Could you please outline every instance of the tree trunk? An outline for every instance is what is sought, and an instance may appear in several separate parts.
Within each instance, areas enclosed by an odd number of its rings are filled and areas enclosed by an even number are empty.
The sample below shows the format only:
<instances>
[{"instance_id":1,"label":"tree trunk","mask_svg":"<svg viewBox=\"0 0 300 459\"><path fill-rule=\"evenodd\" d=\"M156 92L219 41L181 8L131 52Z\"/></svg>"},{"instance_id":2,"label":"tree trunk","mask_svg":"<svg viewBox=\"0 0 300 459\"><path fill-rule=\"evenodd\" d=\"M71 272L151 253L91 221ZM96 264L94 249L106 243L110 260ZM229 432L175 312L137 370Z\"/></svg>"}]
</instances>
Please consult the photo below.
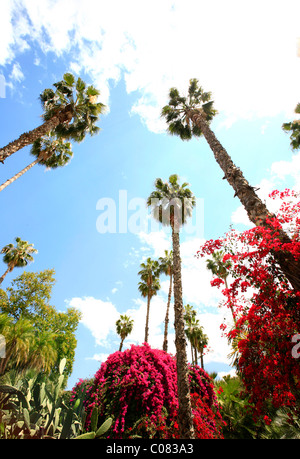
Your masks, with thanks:
<instances>
[{"instance_id":1,"label":"tree trunk","mask_svg":"<svg viewBox=\"0 0 300 459\"><path fill-rule=\"evenodd\" d=\"M46 121L41 125L34 129L28 132L24 133L17 139L11 142L0 150L0 162L4 163L4 160L14 153L23 148L31 144L36 140L46 135L51 131L55 129L59 124L67 122L68 123L70 122L73 116L71 110L70 105L67 105L62 111L58 113L50 119Z\"/></svg>"},{"instance_id":2,"label":"tree trunk","mask_svg":"<svg viewBox=\"0 0 300 459\"><path fill-rule=\"evenodd\" d=\"M147 309L146 318L145 333L145 337L144 342L148 343L149 325L149 318L150 306L150 302L151 298L149 293L148 295L147 300Z\"/></svg>"},{"instance_id":3,"label":"tree trunk","mask_svg":"<svg viewBox=\"0 0 300 459\"><path fill-rule=\"evenodd\" d=\"M178 413L178 421L180 438L185 439L189 439L194 438L194 432L192 412L190 396L190 391L188 377L188 371L186 347L184 316L182 297L181 265L180 252L179 232L174 230L174 223L172 229L173 255L173 274L174 288L175 336L177 375L178 401L179 406Z\"/></svg>"},{"instance_id":4,"label":"tree trunk","mask_svg":"<svg viewBox=\"0 0 300 459\"><path fill-rule=\"evenodd\" d=\"M201 351L200 356L201 364L201 368L204 369L203 353L203 352L204 351Z\"/></svg>"},{"instance_id":5,"label":"tree trunk","mask_svg":"<svg viewBox=\"0 0 300 459\"><path fill-rule=\"evenodd\" d=\"M194 124L200 128L214 155L217 162L223 171L225 175L224 177L232 187L236 193L233 195L238 197L245 209L251 222L258 226L270 227L266 220L268 218L273 218L276 216L269 212L266 206L257 195L254 188L248 182L244 177L242 171L235 165L226 151L211 130L203 115L198 111L192 111L190 118ZM289 282L296 291L300 291L300 260L296 261L290 252L274 252L273 255ZM292 242L289 237L283 230L280 230L280 239L283 244Z\"/></svg>"},{"instance_id":6,"label":"tree trunk","mask_svg":"<svg viewBox=\"0 0 300 459\"><path fill-rule=\"evenodd\" d=\"M52 156L55 150L55 148L50 149L52 150L45 150L41 151L38 158L14 176L13 177L9 179L1 185L0 186L0 192L9 185L19 178L28 171L35 165L43 160L48 159Z\"/></svg>"},{"instance_id":7,"label":"tree trunk","mask_svg":"<svg viewBox=\"0 0 300 459\"><path fill-rule=\"evenodd\" d=\"M9 179L1 185L0 186L0 192L24 174L29 170L35 165L42 160L38 158L18 173L13 176L13 177Z\"/></svg>"},{"instance_id":8,"label":"tree trunk","mask_svg":"<svg viewBox=\"0 0 300 459\"><path fill-rule=\"evenodd\" d=\"M120 343L119 350L121 352L123 344L125 338L122 338Z\"/></svg>"},{"instance_id":9,"label":"tree trunk","mask_svg":"<svg viewBox=\"0 0 300 459\"><path fill-rule=\"evenodd\" d=\"M163 349L166 353L167 352L168 346L168 331L169 315L169 311L171 299L172 291L172 273L170 273L170 280L169 289L167 306L165 319L164 338L163 345Z\"/></svg>"},{"instance_id":10,"label":"tree trunk","mask_svg":"<svg viewBox=\"0 0 300 459\"><path fill-rule=\"evenodd\" d=\"M11 271L12 271L11 267L8 267L8 268L5 272L0 278L0 284L2 283L6 275Z\"/></svg>"}]
</instances>

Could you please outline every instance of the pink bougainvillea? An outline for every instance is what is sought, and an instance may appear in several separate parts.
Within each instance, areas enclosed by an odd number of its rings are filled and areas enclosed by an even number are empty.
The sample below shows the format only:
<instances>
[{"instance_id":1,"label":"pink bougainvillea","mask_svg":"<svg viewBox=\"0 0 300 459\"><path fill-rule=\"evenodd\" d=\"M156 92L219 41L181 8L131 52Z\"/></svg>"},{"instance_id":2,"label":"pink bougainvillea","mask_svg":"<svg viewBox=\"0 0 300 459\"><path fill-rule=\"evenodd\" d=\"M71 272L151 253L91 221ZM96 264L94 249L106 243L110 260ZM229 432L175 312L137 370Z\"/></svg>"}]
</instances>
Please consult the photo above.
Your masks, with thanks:
<instances>
[{"instance_id":1,"label":"pink bougainvillea","mask_svg":"<svg viewBox=\"0 0 300 459\"><path fill-rule=\"evenodd\" d=\"M177 412L178 408L176 367L176 358L161 350L153 349L146 343L141 346L134 346L122 352L116 352L110 355L95 375L94 384L88 392L86 400L87 426L94 406L99 408L99 423L111 416L114 421L109 433L109 438L133 438L137 436L144 438L178 438ZM190 366L189 373L195 429L197 436L203 438L222 438L221 429L222 422L212 382L206 372L197 366Z\"/></svg>"}]
</instances>

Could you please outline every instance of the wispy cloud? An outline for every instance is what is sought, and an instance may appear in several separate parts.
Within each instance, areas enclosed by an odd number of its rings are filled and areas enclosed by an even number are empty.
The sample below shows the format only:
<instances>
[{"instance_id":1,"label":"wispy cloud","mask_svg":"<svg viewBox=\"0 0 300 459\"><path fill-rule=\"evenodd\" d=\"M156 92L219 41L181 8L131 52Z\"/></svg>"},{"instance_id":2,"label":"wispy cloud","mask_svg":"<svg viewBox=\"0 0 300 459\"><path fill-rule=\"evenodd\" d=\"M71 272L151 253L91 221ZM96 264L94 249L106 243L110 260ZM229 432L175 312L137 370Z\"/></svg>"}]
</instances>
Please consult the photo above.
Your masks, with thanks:
<instances>
[{"instance_id":1,"label":"wispy cloud","mask_svg":"<svg viewBox=\"0 0 300 459\"><path fill-rule=\"evenodd\" d=\"M128 93L137 91L137 97L132 107L132 113L138 114L152 131L159 132L165 127L159 117L160 108L165 104L169 88L174 85L180 88L186 88L189 78L197 77L205 88L212 91L219 111L223 113L226 124L242 118L274 116L283 111L291 113L296 103L295 96L299 91L300 60L297 56L298 20L300 13L299 0L287 0L283 6L282 2L271 0L249 2L214 0L207 2L203 0L164 0L157 0L147 3L136 0L114 0L110 2L95 0L80 1L76 0L12 0L2 5L1 18L2 36L0 58L0 63L5 64L10 62L33 42L45 52L50 50L58 55L68 54L72 70L79 72L87 72L101 90L104 103L109 101L109 82L118 80L124 76Z\"/></svg>"}]
</instances>

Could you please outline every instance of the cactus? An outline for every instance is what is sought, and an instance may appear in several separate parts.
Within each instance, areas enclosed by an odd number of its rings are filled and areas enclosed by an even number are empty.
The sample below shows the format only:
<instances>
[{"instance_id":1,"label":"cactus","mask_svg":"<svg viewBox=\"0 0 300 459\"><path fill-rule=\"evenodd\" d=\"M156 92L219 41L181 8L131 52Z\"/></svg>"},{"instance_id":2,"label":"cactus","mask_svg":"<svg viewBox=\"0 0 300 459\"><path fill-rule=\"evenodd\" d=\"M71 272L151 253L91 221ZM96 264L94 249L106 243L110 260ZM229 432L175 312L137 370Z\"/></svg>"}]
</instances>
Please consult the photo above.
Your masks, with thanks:
<instances>
[{"instance_id":1,"label":"cactus","mask_svg":"<svg viewBox=\"0 0 300 459\"><path fill-rule=\"evenodd\" d=\"M75 439L96 439L101 437L108 431L111 426L112 422L112 418L108 418L99 428L96 432L94 431L88 432L75 437Z\"/></svg>"},{"instance_id":2,"label":"cactus","mask_svg":"<svg viewBox=\"0 0 300 459\"><path fill-rule=\"evenodd\" d=\"M8 384L0 384L0 438L15 438L24 439L28 438L53 439L85 439L100 438L105 434L112 424L112 418L107 419L97 430L98 420L98 411L96 407L91 416L91 432L85 432L84 430L86 415L83 402L85 396L85 392L80 394L71 406L64 403L62 387L64 380L63 372L65 367L66 362L64 358L60 363L59 368L60 373L52 388L44 382L38 374L33 378L23 380L22 384L17 382L16 387Z\"/></svg>"}]
</instances>

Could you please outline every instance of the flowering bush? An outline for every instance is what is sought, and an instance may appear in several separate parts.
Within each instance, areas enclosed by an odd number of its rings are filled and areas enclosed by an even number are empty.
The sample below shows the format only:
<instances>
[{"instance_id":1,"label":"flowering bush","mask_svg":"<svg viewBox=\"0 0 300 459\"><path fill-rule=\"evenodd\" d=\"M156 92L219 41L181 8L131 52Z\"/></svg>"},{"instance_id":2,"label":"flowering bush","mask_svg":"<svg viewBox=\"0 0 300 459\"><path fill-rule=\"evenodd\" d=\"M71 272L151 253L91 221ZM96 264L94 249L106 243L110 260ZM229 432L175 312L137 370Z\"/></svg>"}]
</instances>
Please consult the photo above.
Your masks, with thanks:
<instances>
[{"instance_id":1,"label":"flowering bush","mask_svg":"<svg viewBox=\"0 0 300 459\"><path fill-rule=\"evenodd\" d=\"M300 242L299 193L287 189L283 192L274 191L269 197L282 200L276 218L268 220L271 228L256 227L241 233L232 230L222 239L207 241L198 253L198 257L210 254L221 248L227 252L222 261L230 259L232 263L231 273L234 279L229 288L222 291L227 300L227 306L234 307L236 322L235 328L226 332L229 339L238 341L238 355L237 367L246 388L251 395L251 400L259 414L265 414L266 406L269 401L276 407L286 406L296 408L300 385L300 363L292 354L292 337L300 332L300 293L292 288L275 261L274 253L278 251L288 252L293 255L295 262L300 258ZM290 243L283 242L278 231L283 227L290 237ZM222 284L214 280L213 284L220 288ZM266 414L264 419L269 422Z\"/></svg>"},{"instance_id":2,"label":"flowering bush","mask_svg":"<svg viewBox=\"0 0 300 459\"><path fill-rule=\"evenodd\" d=\"M179 434L177 419L178 404L177 391L176 359L162 350L153 349L146 343L142 346L133 346L123 352L116 352L108 357L96 374L93 387L89 390L86 402L87 420L88 424L94 406L98 406L100 423L111 415L114 421L109 434L110 438L133 438L137 436L144 438L178 438ZM195 430L198 438L221 438L221 426L222 422L212 384L208 375L198 366L190 366L189 378L192 394L192 402Z\"/></svg>"}]
</instances>

